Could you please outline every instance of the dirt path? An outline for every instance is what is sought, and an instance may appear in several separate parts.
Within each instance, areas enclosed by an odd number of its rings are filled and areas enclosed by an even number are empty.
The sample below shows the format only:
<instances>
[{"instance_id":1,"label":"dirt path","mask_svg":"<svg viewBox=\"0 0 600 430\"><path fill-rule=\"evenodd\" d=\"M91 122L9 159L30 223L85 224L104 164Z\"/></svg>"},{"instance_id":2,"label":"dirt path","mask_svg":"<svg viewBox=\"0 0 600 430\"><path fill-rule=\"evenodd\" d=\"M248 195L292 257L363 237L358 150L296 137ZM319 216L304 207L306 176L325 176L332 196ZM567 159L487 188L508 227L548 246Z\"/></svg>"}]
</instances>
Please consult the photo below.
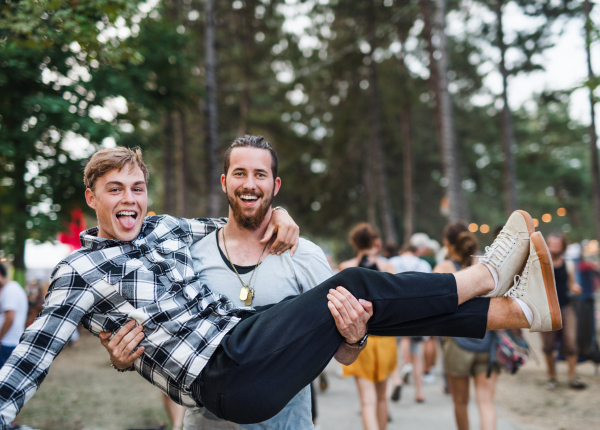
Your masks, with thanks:
<instances>
[{"instance_id":1,"label":"dirt path","mask_svg":"<svg viewBox=\"0 0 600 430\"><path fill-rule=\"evenodd\" d=\"M49 373L41 388L24 408L19 416L19 423L43 430L119 430L129 428L157 428L159 422L168 420L163 410L160 391L151 385L135 373L120 373L110 367L108 355L97 339L86 331L81 333L81 338L78 345L63 350L54 362Z\"/></svg>"},{"instance_id":2,"label":"dirt path","mask_svg":"<svg viewBox=\"0 0 600 430\"><path fill-rule=\"evenodd\" d=\"M167 419L163 410L160 392L135 373L118 373L109 366L108 355L95 338L86 332L81 335L80 344L64 350L55 361L41 389L25 407L19 417L19 422L43 430L122 430L130 428L155 428ZM591 386L587 391L575 392L566 388L566 367L564 363L559 364L560 389L549 393L545 388L545 368L531 361L514 376L502 375L497 392L497 402L499 406L499 429L540 430L584 430L600 428L600 377L595 376L593 366L586 363L578 367L583 380ZM392 405L393 422L388 426L389 430L400 429L454 429L450 397L441 395L441 385L427 386L428 403L418 406L411 401L411 387L407 387L401 403ZM332 390L319 398L320 425L322 430L342 428L361 429L355 385L349 380L338 380L332 375ZM539 336L530 336L530 340L540 358ZM472 404L469 412L476 430L477 410Z\"/></svg>"},{"instance_id":3,"label":"dirt path","mask_svg":"<svg viewBox=\"0 0 600 430\"><path fill-rule=\"evenodd\" d=\"M600 428L600 377L595 375L595 367L590 363L583 363L578 365L578 373L583 381L589 385L588 389L580 391L570 390L567 386L567 368L566 363L562 362L558 364L558 372L559 388L555 391L546 391L546 372L544 360L541 350L540 336L535 334L527 334L528 340L533 347L540 362L539 367L532 359L515 375L501 375L497 393L497 401L503 408L510 418L529 427L538 428L546 430L588 430Z\"/></svg>"}]
</instances>

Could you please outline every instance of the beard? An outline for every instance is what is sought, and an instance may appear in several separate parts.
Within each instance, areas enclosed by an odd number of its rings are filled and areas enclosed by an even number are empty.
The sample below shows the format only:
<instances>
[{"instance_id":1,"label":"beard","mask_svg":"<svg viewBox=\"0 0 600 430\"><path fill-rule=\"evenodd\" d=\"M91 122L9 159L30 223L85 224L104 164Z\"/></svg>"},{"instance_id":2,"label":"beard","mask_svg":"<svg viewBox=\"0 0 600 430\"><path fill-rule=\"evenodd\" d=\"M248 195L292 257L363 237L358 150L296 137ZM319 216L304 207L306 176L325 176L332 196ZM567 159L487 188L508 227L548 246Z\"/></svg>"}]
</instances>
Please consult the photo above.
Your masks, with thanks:
<instances>
[{"instance_id":1,"label":"beard","mask_svg":"<svg viewBox=\"0 0 600 430\"><path fill-rule=\"evenodd\" d=\"M230 207L232 208L233 216L237 224L243 229L251 231L255 231L260 227L266 216L273 200L273 192L266 196L263 192L258 191L258 192L243 190L235 190L231 196L229 192L227 192L227 197ZM245 210L247 209L241 204L237 198L242 195L253 195L263 199L262 204L256 208L255 212L251 215L246 215Z\"/></svg>"}]
</instances>

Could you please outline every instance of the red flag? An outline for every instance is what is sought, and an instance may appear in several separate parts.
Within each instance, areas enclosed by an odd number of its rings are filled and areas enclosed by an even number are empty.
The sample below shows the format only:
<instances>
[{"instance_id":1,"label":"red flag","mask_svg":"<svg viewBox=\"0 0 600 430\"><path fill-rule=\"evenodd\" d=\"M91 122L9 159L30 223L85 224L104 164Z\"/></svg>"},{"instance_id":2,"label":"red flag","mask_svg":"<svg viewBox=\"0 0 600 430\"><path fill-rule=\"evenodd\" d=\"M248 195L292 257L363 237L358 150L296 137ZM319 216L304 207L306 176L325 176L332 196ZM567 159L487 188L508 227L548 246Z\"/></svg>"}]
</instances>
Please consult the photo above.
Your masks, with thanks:
<instances>
[{"instance_id":1,"label":"red flag","mask_svg":"<svg viewBox=\"0 0 600 430\"><path fill-rule=\"evenodd\" d=\"M67 227L67 230L58 234L58 240L62 243L69 245L73 251L81 247L79 236L80 233L86 229L86 223L83 214L82 210L78 209L74 209L71 213L71 220Z\"/></svg>"}]
</instances>

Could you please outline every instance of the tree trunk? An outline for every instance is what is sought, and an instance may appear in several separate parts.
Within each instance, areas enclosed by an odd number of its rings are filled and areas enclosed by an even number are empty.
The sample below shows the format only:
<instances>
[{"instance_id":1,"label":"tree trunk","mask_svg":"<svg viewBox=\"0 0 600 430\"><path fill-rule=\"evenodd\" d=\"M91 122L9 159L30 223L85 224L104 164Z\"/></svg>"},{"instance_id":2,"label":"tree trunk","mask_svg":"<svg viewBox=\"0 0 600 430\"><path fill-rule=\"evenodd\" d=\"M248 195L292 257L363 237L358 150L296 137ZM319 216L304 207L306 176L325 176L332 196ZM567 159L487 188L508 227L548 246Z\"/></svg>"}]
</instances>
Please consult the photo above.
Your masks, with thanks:
<instances>
[{"instance_id":1,"label":"tree trunk","mask_svg":"<svg viewBox=\"0 0 600 430\"><path fill-rule=\"evenodd\" d=\"M597 137L595 119L595 98L593 92L593 87L590 87L590 108L591 120L589 128L590 142L590 154L592 166L592 189L593 195L594 217L596 232L596 237L600 242L600 172L597 141ZM591 50L592 36L591 34L593 29L590 14L592 7L590 0L584 0L585 25L586 47L588 74L588 79L591 85L594 78L595 78L592 67Z\"/></svg>"},{"instance_id":2,"label":"tree trunk","mask_svg":"<svg viewBox=\"0 0 600 430\"><path fill-rule=\"evenodd\" d=\"M503 88L502 96L503 100L502 125L502 144L504 156L503 169L504 178L503 179L505 204L505 212L507 217L517 209L517 200L516 177L515 159L513 149L516 145L514 134L511 111L508 103L507 88L508 73L505 62L506 46L503 39L504 35L503 30L503 20L502 9L504 2L503 0L497 0L495 10L497 18L497 43L501 53L500 62L500 71L502 76Z\"/></svg>"},{"instance_id":3,"label":"tree trunk","mask_svg":"<svg viewBox=\"0 0 600 430\"><path fill-rule=\"evenodd\" d=\"M186 116L184 111L180 111L178 116L179 118L179 131L177 134L178 172L177 201L177 214L181 217L188 217L188 192L187 185L189 177L188 176L188 142L189 140L187 131Z\"/></svg>"},{"instance_id":4,"label":"tree trunk","mask_svg":"<svg viewBox=\"0 0 600 430\"><path fill-rule=\"evenodd\" d=\"M426 44L430 64L429 65L430 76L428 80L430 91L433 95L433 99L435 108L435 112L434 121L440 154L442 153L442 132L440 103L438 101L438 67L435 55L436 50L432 41L433 39L433 9L432 11L433 4L431 0L420 0L420 9L423 16L424 27L423 28L423 38Z\"/></svg>"},{"instance_id":5,"label":"tree trunk","mask_svg":"<svg viewBox=\"0 0 600 430\"><path fill-rule=\"evenodd\" d=\"M408 69L405 62L405 57L404 44L406 40L401 35L401 40L402 46L399 64L401 76L401 82L404 89L403 94L403 100L401 112L400 125L401 133L403 144L403 180L404 190L403 225L404 229L403 236L403 242L407 243L415 231L414 214L415 210L414 206L412 141L411 128L411 105L412 99L410 89L410 77Z\"/></svg>"},{"instance_id":6,"label":"tree trunk","mask_svg":"<svg viewBox=\"0 0 600 430\"><path fill-rule=\"evenodd\" d=\"M175 143L173 114L170 112L166 112L164 122L164 135L163 158L164 166L163 171L164 177L163 184L164 188L163 207L163 213L170 214L174 213L175 209L175 194L174 185L175 181L174 174L174 155Z\"/></svg>"},{"instance_id":7,"label":"tree trunk","mask_svg":"<svg viewBox=\"0 0 600 430\"><path fill-rule=\"evenodd\" d=\"M367 222L373 226L377 225L376 209L377 197L374 177L373 156L373 152L369 145L364 145L363 149L364 153L363 178L364 188L364 193L366 197L367 209Z\"/></svg>"},{"instance_id":8,"label":"tree trunk","mask_svg":"<svg viewBox=\"0 0 600 430\"><path fill-rule=\"evenodd\" d=\"M25 273L26 269L25 264L25 243L29 236L29 231L26 224L29 217L27 212L27 207L26 186L23 177L27 171L26 162L28 160L15 158L15 184L13 190L15 197L15 214L25 214L22 216L15 217L15 221L14 242L15 248L13 264L14 270L14 280L18 282L21 286L25 287Z\"/></svg>"},{"instance_id":9,"label":"tree trunk","mask_svg":"<svg viewBox=\"0 0 600 430\"><path fill-rule=\"evenodd\" d=\"M403 142L403 172L404 194L404 243L408 241L415 231L414 224L413 168L412 142L410 122L411 114L411 109L409 105L403 106L400 124Z\"/></svg>"},{"instance_id":10,"label":"tree trunk","mask_svg":"<svg viewBox=\"0 0 600 430\"><path fill-rule=\"evenodd\" d=\"M215 0L205 0L205 49L206 87L207 101L206 105L207 125L207 143L206 147L207 157L207 176L208 199L207 212L209 217L215 217L219 216L220 191L218 149L218 128L216 91L217 91L216 75L215 22Z\"/></svg>"},{"instance_id":11,"label":"tree trunk","mask_svg":"<svg viewBox=\"0 0 600 430\"><path fill-rule=\"evenodd\" d=\"M427 42L431 46L430 51L432 59L430 69L436 68L436 75L435 89L440 128L440 136L444 175L448 181L446 193L449 200L450 210L449 221L462 220L466 221L470 218L465 196L462 189L462 184L456 139L453 122L452 104L448 90L448 59L447 42L445 32L445 0L436 0L437 5L433 20L433 25L428 24L439 38L439 45L437 50L433 49L433 44L431 39ZM421 0L422 9L426 12L431 12L429 5L423 5L430 0ZM431 15L423 14L426 21L431 20Z\"/></svg>"},{"instance_id":12,"label":"tree trunk","mask_svg":"<svg viewBox=\"0 0 600 430\"><path fill-rule=\"evenodd\" d=\"M243 60L241 69L243 72L243 83L246 84L254 80L252 69L254 48L254 36L256 32L253 27L254 13L256 6L254 1L246 1L243 14L240 14L242 21L240 24L241 34L241 38L243 49ZM238 128L238 135L242 136L249 133L249 129L250 95L250 89L244 84L244 88L240 91L239 108L240 121Z\"/></svg>"},{"instance_id":13,"label":"tree trunk","mask_svg":"<svg viewBox=\"0 0 600 430\"><path fill-rule=\"evenodd\" d=\"M385 158L383 153L381 123L379 102L378 78L376 64L373 56L375 40L371 40L371 50L369 56L370 60L369 65L369 97L370 101L369 118L371 150L373 152L374 170L382 220L383 222L383 240L385 244L396 245L398 241L396 229L393 219L391 200L389 190L388 180L385 167ZM375 7L372 0L369 6L368 29L368 34L374 34L376 25Z\"/></svg>"}]
</instances>

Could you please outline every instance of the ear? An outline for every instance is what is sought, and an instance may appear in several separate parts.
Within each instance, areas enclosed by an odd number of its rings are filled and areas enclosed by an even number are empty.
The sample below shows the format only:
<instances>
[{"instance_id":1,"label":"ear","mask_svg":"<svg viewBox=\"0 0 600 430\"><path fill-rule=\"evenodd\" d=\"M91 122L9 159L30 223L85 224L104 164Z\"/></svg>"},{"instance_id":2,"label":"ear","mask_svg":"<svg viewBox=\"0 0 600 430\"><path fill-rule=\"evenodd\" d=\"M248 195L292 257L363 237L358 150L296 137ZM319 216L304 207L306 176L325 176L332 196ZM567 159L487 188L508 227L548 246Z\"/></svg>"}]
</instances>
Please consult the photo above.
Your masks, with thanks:
<instances>
[{"instance_id":1,"label":"ear","mask_svg":"<svg viewBox=\"0 0 600 430\"><path fill-rule=\"evenodd\" d=\"M226 184L226 178L225 174L222 174L221 177L221 181L222 189L224 193L227 193Z\"/></svg>"},{"instance_id":2,"label":"ear","mask_svg":"<svg viewBox=\"0 0 600 430\"><path fill-rule=\"evenodd\" d=\"M281 186L281 179L278 177L277 177L274 182L274 189L273 196L276 196L278 193Z\"/></svg>"},{"instance_id":3,"label":"ear","mask_svg":"<svg viewBox=\"0 0 600 430\"><path fill-rule=\"evenodd\" d=\"M87 188L85 192L86 203L87 203L89 207L95 210L96 208L95 196L93 192L90 188Z\"/></svg>"}]
</instances>

